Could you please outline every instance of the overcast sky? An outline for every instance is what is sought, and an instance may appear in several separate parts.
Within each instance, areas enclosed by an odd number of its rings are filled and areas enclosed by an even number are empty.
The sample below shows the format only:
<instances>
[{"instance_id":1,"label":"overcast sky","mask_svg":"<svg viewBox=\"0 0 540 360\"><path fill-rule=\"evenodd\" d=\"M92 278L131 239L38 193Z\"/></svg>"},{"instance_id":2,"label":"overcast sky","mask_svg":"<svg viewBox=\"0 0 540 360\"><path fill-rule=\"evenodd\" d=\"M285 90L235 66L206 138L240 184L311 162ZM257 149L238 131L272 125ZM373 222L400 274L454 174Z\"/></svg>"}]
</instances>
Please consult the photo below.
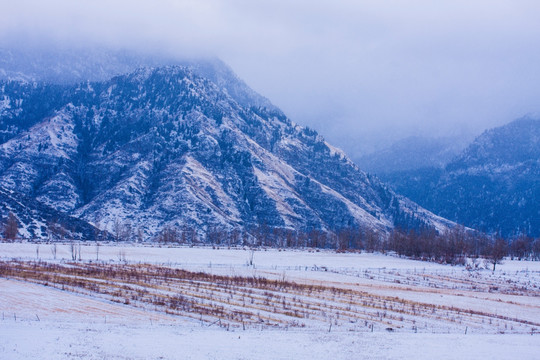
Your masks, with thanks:
<instances>
[{"instance_id":1,"label":"overcast sky","mask_svg":"<svg viewBox=\"0 0 540 360\"><path fill-rule=\"evenodd\" d=\"M352 0L312 1L304 0L191 0L139 0L0 0L0 38L19 38L66 43L93 43L154 51L164 51L181 54L216 55L225 61L251 86L284 110L296 122L316 129L331 141L351 152L373 148L376 144L413 134L440 136L467 133L475 134L486 128L505 123L523 115L540 113L540 0L439 0L376 0L372 1Z\"/></svg>"}]
</instances>

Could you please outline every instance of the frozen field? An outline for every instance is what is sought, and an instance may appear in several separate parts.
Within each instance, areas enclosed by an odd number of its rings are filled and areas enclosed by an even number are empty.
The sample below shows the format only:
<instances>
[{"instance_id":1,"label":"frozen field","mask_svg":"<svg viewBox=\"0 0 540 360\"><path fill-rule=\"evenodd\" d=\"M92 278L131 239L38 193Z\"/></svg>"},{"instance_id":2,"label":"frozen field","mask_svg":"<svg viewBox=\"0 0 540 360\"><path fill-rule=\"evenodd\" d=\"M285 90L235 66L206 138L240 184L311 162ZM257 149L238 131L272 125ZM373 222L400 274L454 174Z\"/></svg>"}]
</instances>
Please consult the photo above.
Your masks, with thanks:
<instances>
[{"instance_id":1,"label":"frozen field","mask_svg":"<svg viewBox=\"0 0 540 360\"><path fill-rule=\"evenodd\" d=\"M0 278L0 359L58 358L109 359L330 359L362 359L428 358L451 359L478 358L505 359L517 356L521 359L536 359L540 350L540 262L506 261L494 273L484 269L469 271L464 268L415 261L377 254L339 254L328 252L229 249L88 245L73 249L68 245L48 245L1 243L0 261L11 274Z\"/></svg>"}]
</instances>

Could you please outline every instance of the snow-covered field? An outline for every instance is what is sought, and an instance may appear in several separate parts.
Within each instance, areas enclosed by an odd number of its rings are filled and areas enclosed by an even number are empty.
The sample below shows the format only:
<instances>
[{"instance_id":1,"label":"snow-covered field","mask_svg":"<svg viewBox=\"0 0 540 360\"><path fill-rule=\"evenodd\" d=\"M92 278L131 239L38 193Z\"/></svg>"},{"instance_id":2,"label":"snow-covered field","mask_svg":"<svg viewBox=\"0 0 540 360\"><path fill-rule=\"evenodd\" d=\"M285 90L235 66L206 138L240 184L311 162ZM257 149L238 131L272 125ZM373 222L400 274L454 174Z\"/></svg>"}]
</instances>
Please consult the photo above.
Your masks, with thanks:
<instances>
[{"instance_id":1,"label":"snow-covered field","mask_svg":"<svg viewBox=\"0 0 540 360\"><path fill-rule=\"evenodd\" d=\"M471 271L464 268L416 261L378 254L339 254L328 251L296 251L129 246L83 244L79 246L43 244L21 243L0 243L0 261L4 264L21 264L21 269L38 266L40 276L49 271L46 265L29 265L38 259L57 266L68 278L70 269L100 267L136 271L161 271L165 269L185 269L189 275L199 272L216 275L218 280L202 277L188 280L174 276L164 282L149 280L135 283L124 274L102 278L85 275L85 280L97 283L91 288L67 286L62 291L60 283L33 276L24 281L17 276L0 277L0 359L73 359L330 359L364 359L428 358L449 359L478 358L505 359L517 356L521 359L537 359L540 349L540 262L506 260L495 272L484 269ZM203 317L193 313L192 307L172 307L159 299L170 299L171 294L180 294L187 303L221 309L219 316L210 312ZM255 281L253 287L243 283L225 287L221 282L235 277L277 280L270 288ZM241 322L233 310L243 309ZM82 260L70 265L73 256L78 258ZM144 296L134 296L139 291L144 288ZM129 295L131 300L127 305L123 299Z\"/></svg>"}]
</instances>

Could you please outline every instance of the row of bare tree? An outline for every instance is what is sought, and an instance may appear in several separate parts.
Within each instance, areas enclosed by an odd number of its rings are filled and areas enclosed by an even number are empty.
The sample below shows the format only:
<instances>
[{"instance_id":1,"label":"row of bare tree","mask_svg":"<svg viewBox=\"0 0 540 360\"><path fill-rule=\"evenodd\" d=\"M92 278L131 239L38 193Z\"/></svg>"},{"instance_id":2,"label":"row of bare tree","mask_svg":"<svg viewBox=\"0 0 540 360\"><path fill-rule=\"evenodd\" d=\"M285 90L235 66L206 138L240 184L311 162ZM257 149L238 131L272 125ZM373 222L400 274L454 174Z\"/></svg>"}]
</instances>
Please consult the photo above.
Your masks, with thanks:
<instances>
[{"instance_id":1,"label":"row of bare tree","mask_svg":"<svg viewBox=\"0 0 540 360\"><path fill-rule=\"evenodd\" d=\"M165 227L153 241L169 244L207 244L219 246L236 246L333 249L341 252L352 251L384 252L393 251L401 256L430 261L455 264L464 264L467 258L475 258L482 257L488 259L495 265L504 257L508 256L519 259L531 259L540 260L540 238L536 239L523 235L510 239L505 239L471 231L459 226L442 234L430 229L412 230L404 230L396 229L389 234L381 234L371 229L347 228L332 232L319 230L303 231L270 227L264 224L247 230L241 229L224 229L217 227L210 227L202 234L192 227L186 226L180 228ZM147 240L141 228L135 228L129 224L116 221L113 225L112 235L115 241L133 241L142 242ZM16 216L10 212L2 222L2 233L4 240L14 240L17 236L19 227ZM48 227L52 237L63 241L66 234L65 227L52 222ZM103 240L105 232L97 224L94 241Z\"/></svg>"},{"instance_id":2,"label":"row of bare tree","mask_svg":"<svg viewBox=\"0 0 540 360\"><path fill-rule=\"evenodd\" d=\"M194 244L201 243L222 246L247 246L262 247L334 249L341 252L352 251L384 252L393 251L399 255L417 259L453 264L465 264L467 258L485 258L495 265L507 256L514 258L540 260L540 238L536 239L525 235L521 235L511 239L505 239L499 236L490 236L458 226L444 233L439 233L432 229L410 230L395 229L389 235L381 234L369 229L348 228L333 232L315 230L302 232L288 229L271 228L263 225L248 231L236 230L225 230L217 228L209 228L204 236L200 236L194 229L187 227L180 230L166 227L157 238L158 242L167 243Z\"/></svg>"}]
</instances>

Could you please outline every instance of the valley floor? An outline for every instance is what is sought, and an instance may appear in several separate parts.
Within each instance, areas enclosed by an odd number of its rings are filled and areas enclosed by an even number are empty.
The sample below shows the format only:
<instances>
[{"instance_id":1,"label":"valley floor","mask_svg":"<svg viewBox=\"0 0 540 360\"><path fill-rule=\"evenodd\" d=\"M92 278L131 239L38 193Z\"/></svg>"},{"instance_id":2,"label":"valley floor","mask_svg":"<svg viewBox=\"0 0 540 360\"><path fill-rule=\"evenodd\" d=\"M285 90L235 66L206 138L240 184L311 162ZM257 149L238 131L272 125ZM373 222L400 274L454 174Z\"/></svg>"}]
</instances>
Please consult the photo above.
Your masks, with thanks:
<instances>
[{"instance_id":1,"label":"valley floor","mask_svg":"<svg viewBox=\"0 0 540 360\"><path fill-rule=\"evenodd\" d=\"M475 270L410 260L378 254L338 254L328 251L295 251L128 246L84 244L76 248L80 261L72 261L73 248L67 244L54 246L50 244L1 243L0 260L4 271L15 271L0 278L0 358L5 359L293 359L453 359L476 358L505 359L517 356L521 359L536 359L540 350L540 262L516 261L508 260L494 272L483 269ZM196 309L208 309L202 316Z\"/></svg>"}]
</instances>

